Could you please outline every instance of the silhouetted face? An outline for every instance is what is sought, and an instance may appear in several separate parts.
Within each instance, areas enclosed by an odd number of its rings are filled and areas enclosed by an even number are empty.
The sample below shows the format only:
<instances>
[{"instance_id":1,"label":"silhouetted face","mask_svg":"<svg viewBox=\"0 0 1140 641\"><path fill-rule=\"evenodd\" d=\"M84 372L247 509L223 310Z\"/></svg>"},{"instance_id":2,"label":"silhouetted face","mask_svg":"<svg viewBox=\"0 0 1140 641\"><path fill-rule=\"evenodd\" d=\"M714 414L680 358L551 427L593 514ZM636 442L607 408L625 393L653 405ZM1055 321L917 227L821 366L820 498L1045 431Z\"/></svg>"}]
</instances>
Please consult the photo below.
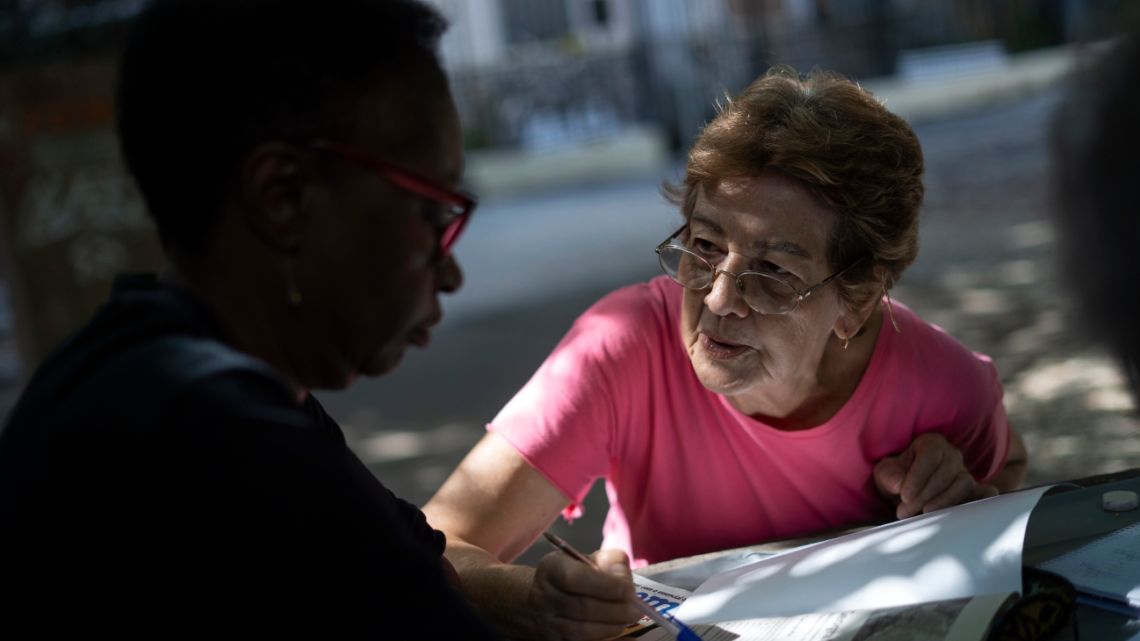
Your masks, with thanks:
<instances>
[{"instance_id":1,"label":"silhouetted face","mask_svg":"<svg viewBox=\"0 0 1140 641\"><path fill-rule=\"evenodd\" d=\"M454 291L462 284L462 274L453 256L441 254L439 220L443 204L398 186L385 176L356 164L328 159L328 184L315 195L317 213L306 236L302 268L303 312L331 353L314 375L321 383L312 387L344 387L358 375L377 376L396 367L408 345L427 346L432 328L442 317L438 293ZM360 104L361 118L353 139L339 141L363 155L396 165L438 184L453 187L460 181L463 165L460 125L451 97L418 98L377 94L368 97ZM408 131L416 131L413 144L393 144L393 138L407 138Z\"/></svg>"},{"instance_id":2,"label":"silhouetted face","mask_svg":"<svg viewBox=\"0 0 1140 641\"><path fill-rule=\"evenodd\" d=\"M732 276L719 274L708 290L685 290L680 331L698 378L707 389L730 397L756 392L762 385L789 384L815 376L827 342L843 310L834 285L822 288L785 315L761 315L749 307L739 295ZM777 275L802 292L835 272L827 259L827 238L837 215L822 205L798 182L779 173L765 172L759 178L727 180L712 188L699 190L683 244L717 268L731 272L757 271Z\"/></svg>"}]
</instances>

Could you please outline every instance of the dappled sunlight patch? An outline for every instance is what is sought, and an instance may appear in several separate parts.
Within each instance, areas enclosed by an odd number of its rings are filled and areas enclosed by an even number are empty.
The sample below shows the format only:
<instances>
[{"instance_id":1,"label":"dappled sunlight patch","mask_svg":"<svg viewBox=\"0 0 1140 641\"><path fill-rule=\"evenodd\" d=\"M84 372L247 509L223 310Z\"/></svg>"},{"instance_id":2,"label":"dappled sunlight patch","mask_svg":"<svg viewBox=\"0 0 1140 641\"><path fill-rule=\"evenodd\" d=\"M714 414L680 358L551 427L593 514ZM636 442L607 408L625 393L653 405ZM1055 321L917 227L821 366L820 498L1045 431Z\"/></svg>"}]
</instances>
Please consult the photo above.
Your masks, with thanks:
<instances>
[{"instance_id":1,"label":"dappled sunlight patch","mask_svg":"<svg viewBox=\"0 0 1140 641\"><path fill-rule=\"evenodd\" d=\"M1037 284L1041 279L1038 266L1036 261L1025 259L1004 262L998 268L998 278L1003 284L1012 286L1027 285Z\"/></svg>"},{"instance_id":2,"label":"dappled sunlight patch","mask_svg":"<svg viewBox=\"0 0 1140 641\"><path fill-rule=\"evenodd\" d=\"M994 537L982 552L981 557L988 564L995 565L1003 563L1008 563L1016 566L1021 564L1020 551L1029 517L1028 513L1022 517L1010 523L1003 532Z\"/></svg>"},{"instance_id":3,"label":"dappled sunlight patch","mask_svg":"<svg viewBox=\"0 0 1140 641\"><path fill-rule=\"evenodd\" d=\"M1084 406L1088 409L1096 411L1131 411L1136 409L1133 397L1123 386L1091 390L1084 396ZM1136 435L1138 442L1140 442L1140 435Z\"/></svg>"},{"instance_id":4,"label":"dappled sunlight patch","mask_svg":"<svg viewBox=\"0 0 1140 641\"><path fill-rule=\"evenodd\" d=\"M942 555L931 559L921 567L913 577L905 576L884 576L875 578L859 589L834 601L830 608L834 611L841 611L854 608L869 601L878 601L893 603L905 603L913 599L915 585L939 585L948 592L961 593L970 592L974 582L969 569L963 565L962 561L950 555Z\"/></svg>"},{"instance_id":5,"label":"dappled sunlight patch","mask_svg":"<svg viewBox=\"0 0 1140 641\"><path fill-rule=\"evenodd\" d=\"M1010 332L1003 342L1003 346L1008 353L1019 354L1038 352L1047 341L1065 330L1064 315L1057 310L1045 310L1037 315L1033 324Z\"/></svg>"},{"instance_id":6,"label":"dappled sunlight patch","mask_svg":"<svg viewBox=\"0 0 1140 641\"><path fill-rule=\"evenodd\" d=\"M784 564L780 563L769 563L747 573L743 575L747 580L754 581L760 581L776 575L784 570ZM794 568L788 573L792 576L798 576L812 573L810 572L796 572L797 568Z\"/></svg>"},{"instance_id":7,"label":"dappled sunlight patch","mask_svg":"<svg viewBox=\"0 0 1140 641\"><path fill-rule=\"evenodd\" d=\"M939 280L942 286L952 291L965 290L977 287L983 283L982 277L978 270L974 269L970 269L960 266L954 266L946 269Z\"/></svg>"},{"instance_id":8,"label":"dappled sunlight patch","mask_svg":"<svg viewBox=\"0 0 1140 641\"><path fill-rule=\"evenodd\" d=\"M1037 220L1012 226L1009 230L1010 237L1009 241L1011 249L1026 249L1044 246L1052 243L1054 239L1054 230L1049 220Z\"/></svg>"},{"instance_id":9,"label":"dappled sunlight patch","mask_svg":"<svg viewBox=\"0 0 1140 641\"><path fill-rule=\"evenodd\" d=\"M1094 439L1125 439L1134 443L1136 447L1140 449L1140 416L1129 413L1114 412L1103 415L1087 428Z\"/></svg>"},{"instance_id":10,"label":"dappled sunlight patch","mask_svg":"<svg viewBox=\"0 0 1140 641\"><path fill-rule=\"evenodd\" d=\"M1063 360L1049 362L1026 369L1009 387L1028 400L1041 401L1051 399L1063 394L1070 395L1109 388L1124 390L1124 381L1115 363L1103 356L1081 355Z\"/></svg>"},{"instance_id":11,"label":"dappled sunlight patch","mask_svg":"<svg viewBox=\"0 0 1140 641\"><path fill-rule=\"evenodd\" d=\"M351 444L352 448L365 463L383 463L424 456L444 454L455 454L459 455L471 448L481 435L481 431L459 424L446 424L439 427L423 430L384 431L362 438Z\"/></svg>"},{"instance_id":12,"label":"dappled sunlight patch","mask_svg":"<svg viewBox=\"0 0 1140 641\"><path fill-rule=\"evenodd\" d=\"M893 554L900 553L917 546L934 536L937 532L937 528L931 527L926 527L905 532L886 541L878 546L878 551L884 554Z\"/></svg>"},{"instance_id":13,"label":"dappled sunlight patch","mask_svg":"<svg viewBox=\"0 0 1140 641\"><path fill-rule=\"evenodd\" d=\"M828 546L806 556L789 570L789 576L797 577L810 576L855 556L868 547L874 544L875 540L869 539L860 539Z\"/></svg>"},{"instance_id":14,"label":"dappled sunlight patch","mask_svg":"<svg viewBox=\"0 0 1140 641\"><path fill-rule=\"evenodd\" d=\"M1052 457L1067 457L1076 453L1080 450L1082 443L1082 438L1077 436L1069 435L1063 435L1059 436L1042 437L1035 445L1035 451L1039 454Z\"/></svg>"},{"instance_id":15,"label":"dappled sunlight patch","mask_svg":"<svg viewBox=\"0 0 1140 641\"><path fill-rule=\"evenodd\" d=\"M1114 443L1113 454L1118 457L1130 457L1131 461L1126 467L1136 467L1136 459L1140 454L1140 439L1134 438L1127 438L1115 439L1109 442Z\"/></svg>"},{"instance_id":16,"label":"dappled sunlight patch","mask_svg":"<svg viewBox=\"0 0 1140 641\"><path fill-rule=\"evenodd\" d=\"M1097 474L1109 473L1132 468L1137 466L1136 459L1116 458L1115 457L1106 459L1091 472Z\"/></svg>"},{"instance_id":17,"label":"dappled sunlight patch","mask_svg":"<svg viewBox=\"0 0 1140 641\"><path fill-rule=\"evenodd\" d=\"M1012 304L1008 296L999 290L984 288L965 289L959 293L959 303L962 310L967 314L984 315L989 315L1007 313L1012 310Z\"/></svg>"},{"instance_id":18,"label":"dappled sunlight patch","mask_svg":"<svg viewBox=\"0 0 1140 641\"><path fill-rule=\"evenodd\" d=\"M407 458L423 455L427 450L427 440L424 435L414 432L394 432L367 437L359 442L356 449L367 462L377 462Z\"/></svg>"},{"instance_id":19,"label":"dappled sunlight patch","mask_svg":"<svg viewBox=\"0 0 1140 641\"><path fill-rule=\"evenodd\" d=\"M1112 472L1140 466L1140 423L1134 418L1117 414L1088 413L1076 416L1066 427L1067 433L1056 434L1028 431L1023 433L1030 456L1030 475L1025 484L1031 485L1076 477Z\"/></svg>"},{"instance_id":20,"label":"dappled sunlight patch","mask_svg":"<svg viewBox=\"0 0 1140 641\"><path fill-rule=\"evenodd\" d=\"M940 522L947 518L945 513L934 513L924 515L920 518L888 528L866 533L861 536L849 538L839 542L831 542L805 553L802 559L790 568L789 575L797 577L810 576L844 562L868 550L874 550L877 554L886 556L899 554L919 545L938 534L941 528Z\"/></svg>"}]
</instances>

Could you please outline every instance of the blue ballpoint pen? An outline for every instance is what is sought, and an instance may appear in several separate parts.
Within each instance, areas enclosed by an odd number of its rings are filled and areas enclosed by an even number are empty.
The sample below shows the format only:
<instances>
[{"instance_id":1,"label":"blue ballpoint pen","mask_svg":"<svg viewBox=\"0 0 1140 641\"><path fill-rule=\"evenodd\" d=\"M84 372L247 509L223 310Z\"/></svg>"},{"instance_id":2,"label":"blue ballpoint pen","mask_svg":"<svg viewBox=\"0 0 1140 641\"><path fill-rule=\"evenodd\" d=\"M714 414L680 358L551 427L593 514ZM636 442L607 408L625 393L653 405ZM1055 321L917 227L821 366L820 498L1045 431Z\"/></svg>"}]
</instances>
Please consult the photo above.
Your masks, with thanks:
<instances>
[{"instance_id":1,"label":"blue ballpoint pen","mask_svg":"<svg viewBox=\"0 0 1140 641\"><path fill-rule=\"evenodd\" d=\"M644 614L675 637L679 641L701 641L700 637L682 622L670 616L660 612L639 598L634 598L635 604ZM574 548L563 539L549 532L543 532L545 538L557 549L567 554L573 558L601 571L595 563L588 557Z\"/></svg>"}]
</instances>

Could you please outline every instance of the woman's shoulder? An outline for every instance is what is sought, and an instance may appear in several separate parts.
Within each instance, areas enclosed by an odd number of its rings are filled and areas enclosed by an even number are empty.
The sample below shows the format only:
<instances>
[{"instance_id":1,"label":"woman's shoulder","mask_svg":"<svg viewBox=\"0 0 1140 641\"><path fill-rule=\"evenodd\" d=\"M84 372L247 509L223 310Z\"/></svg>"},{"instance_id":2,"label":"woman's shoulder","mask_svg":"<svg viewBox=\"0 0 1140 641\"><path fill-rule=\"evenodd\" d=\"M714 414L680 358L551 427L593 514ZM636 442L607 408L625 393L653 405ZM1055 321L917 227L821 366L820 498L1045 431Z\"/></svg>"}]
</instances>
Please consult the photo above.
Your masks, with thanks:
<instances>
[{"instance_id":1,"label":"woman's shoulder","mask_svg":"<svg viewBox=\"0 0 1140 641\"><path fill-rule=\"evenodd\" d=\"M672 325L678 313L680 301L680 289L663 276L643 282L625 286L608 293L592 305L577 319L575 325L577 329L596 330L610 337L644 335L663 330Z\"/></svg>"},{"instance_id":2,"label":"woman's shoulder","mask_svg":"<svg viewBox=\"0 0 1140 641\"><path fill-rule=\"evenodd\" d=\"M108 360L100 369L103 384L86 390L75 398L77 408L87 406L85 399L94 395L106 398L125 435L176 438L203 436L214 428L223 431L234 425L274 424L283 426L308 427L312 423L298 405L283 378L266 363L211 337L172 333L142 341Z\"/></svg>"},{"instance_id":3,"label":"woman's shoulder","mask_svg":"<svg viewBox=\"0 0 1140 641\"><path fill-rule=\"evenodd\" d=\"M666 276L659 276L646 281L624 286L612 291L601 298L591 306L590 311L597 309L608 311L617 311L632 315L644 315L663 311L672 304L680 303L680 287L676 286Z\"/></svg>"},{"instance_id":4,"label":"woman's shoulder","mask_svg":"<svg viewBox=\"0 0 1140 641\"><path fill-rule=\"evenodd\" d=\"M604 371L606 376L618 377L653 366L661 358L670 357L681 348L677 346L676 318L680 294L669 289L681 289L668 281L654 280L625 286L611 292L599 299L577 318L569 330L547 359L547 366L560 370L576 371L586 363L592 364L596 371Z\"/></svg>"},{"instance_id":5,"label":"woman's shoulder","mask_svg":"<svg viewBox=\"0 0 1140 641\"><path fill-rule=\"evenodd\" d=\"M965 382L973 375L984 374L987 378L993 375L993 365L989 356L973 350L941 326L924 319L904 304L893 300L884 304L886 315L881 331L890 333L890 339L893 349L889 350L894 361L903 363L908 369L920 371L928 376L944 376L950 380ZM893 326L892 314L898 329Z\"/></svg>"}]
</instances>

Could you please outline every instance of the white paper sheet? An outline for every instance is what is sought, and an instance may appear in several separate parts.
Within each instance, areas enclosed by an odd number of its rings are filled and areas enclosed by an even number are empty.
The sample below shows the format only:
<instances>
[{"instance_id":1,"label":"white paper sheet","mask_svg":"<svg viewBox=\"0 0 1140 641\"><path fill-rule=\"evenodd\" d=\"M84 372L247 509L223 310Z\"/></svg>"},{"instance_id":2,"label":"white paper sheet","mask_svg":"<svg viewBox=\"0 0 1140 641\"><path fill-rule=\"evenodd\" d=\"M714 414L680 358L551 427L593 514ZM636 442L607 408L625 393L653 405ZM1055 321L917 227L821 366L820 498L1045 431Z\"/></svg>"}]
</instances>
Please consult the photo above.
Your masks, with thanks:
<instances>
[{"instance_id":1,"label":"white paper sheet","mask_svg":"<svg viewBox=\"0 0 1140 641\"><path fill-rule=\"evenodd\" d=\"M1049 486L993 497L866 530L784 553L714 576L699 587L673 615L689 624L887 608L994 593L1020 592L1022 547L1030 513Z\"/></svg>"}]
</instances>

